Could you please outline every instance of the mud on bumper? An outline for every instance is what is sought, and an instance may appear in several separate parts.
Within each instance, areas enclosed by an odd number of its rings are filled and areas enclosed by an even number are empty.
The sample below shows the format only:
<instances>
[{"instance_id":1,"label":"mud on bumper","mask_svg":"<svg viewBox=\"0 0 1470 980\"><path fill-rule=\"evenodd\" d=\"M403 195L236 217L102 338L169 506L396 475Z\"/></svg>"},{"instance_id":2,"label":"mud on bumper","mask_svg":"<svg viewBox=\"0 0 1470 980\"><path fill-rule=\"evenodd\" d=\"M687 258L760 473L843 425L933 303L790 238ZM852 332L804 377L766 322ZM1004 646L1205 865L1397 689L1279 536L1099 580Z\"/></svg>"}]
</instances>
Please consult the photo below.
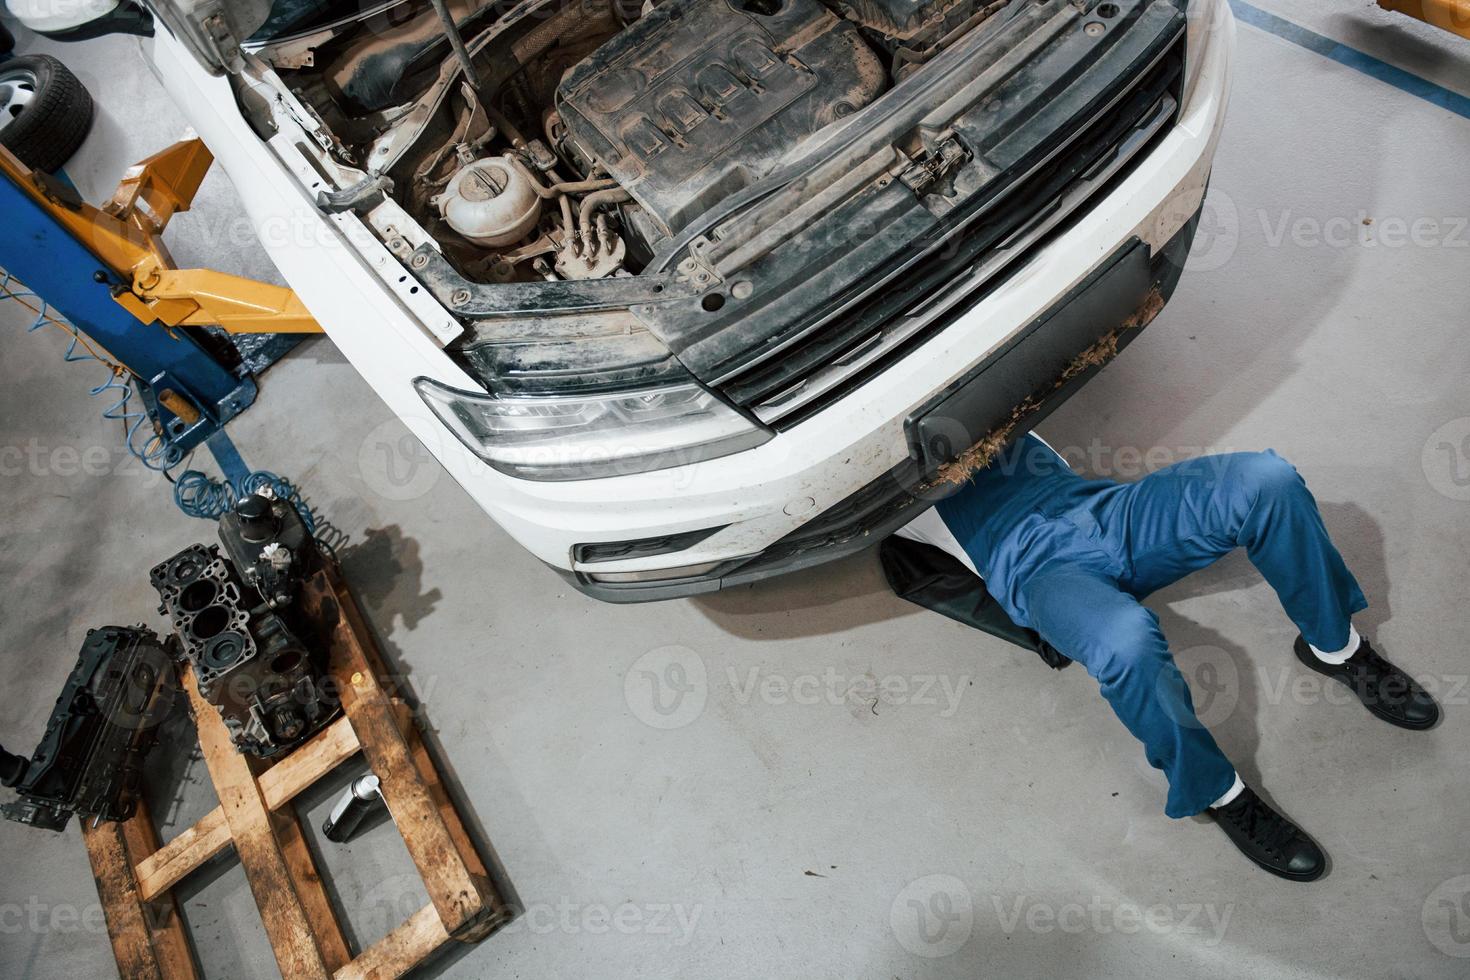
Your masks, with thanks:
<instances>
[{"instance_id":1,"label":"mud on bumper","mask_svg":"<svg viewBox=\"0 0 1470 980\"><path fill-rule=\"evenodd\" d=\"M1066 401L1141 333L1172 295L1180 278L1201 217L1197 211L1169 243L1155 254L1136 236L1118 249L1092 273L999 350L908 418L910 458L758 554L732 560L698 575L619 584L597 581L586 571L555 570L581 592L609 603L638 603L703 594L820 565L872 547L957 488L996 451L1025 434ZM597 546L616 558L638 553L676 553L671 538Z\"/></svg>"}]
</instances>

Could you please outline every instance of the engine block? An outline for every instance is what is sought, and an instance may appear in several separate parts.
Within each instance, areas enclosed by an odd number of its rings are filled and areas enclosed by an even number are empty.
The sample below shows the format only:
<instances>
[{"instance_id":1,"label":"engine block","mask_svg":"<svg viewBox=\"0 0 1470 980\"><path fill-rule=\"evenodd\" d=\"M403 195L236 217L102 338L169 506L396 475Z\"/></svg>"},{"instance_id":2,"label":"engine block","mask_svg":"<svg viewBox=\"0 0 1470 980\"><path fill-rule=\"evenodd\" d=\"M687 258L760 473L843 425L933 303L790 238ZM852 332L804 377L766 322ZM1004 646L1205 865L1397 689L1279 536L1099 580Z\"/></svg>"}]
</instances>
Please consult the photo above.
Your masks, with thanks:
<instances>
[{"instance_id":1,"label":"engine block","mask_svg":"<svg viewBox=\"0 0 1470 980\"><path fill-rule=\"evenodd\" d=\"M171 649L143 626L89 629L76 664L54 706L43 738L31 757L23 759L0 750L0 783L17 788L20 799L0 806L0 815L11 820L58 832L65 828L73 812L98 821L126 820L136 811L144 760L159 740L160 729L178 703Z\"/></svg>"},{"instance_id":2,"label":"engine block","mask_svg":"<svg viewBox=\"0 0 1470 980\"><path fill-rule=\"evenodd\" d=\"M221 521L220 534L226 555L216 546L193 545L151 570L151 581L163 601L159 609L173 620L185 658L194 671L200 696L216 707L240 752L270 758L302 741L336 715L338 704L328 683L325 651L304 644L292 612L302 567L317 559L314 543L291 504L257 494L244 500Z\"/></svg>"}]
</instances>

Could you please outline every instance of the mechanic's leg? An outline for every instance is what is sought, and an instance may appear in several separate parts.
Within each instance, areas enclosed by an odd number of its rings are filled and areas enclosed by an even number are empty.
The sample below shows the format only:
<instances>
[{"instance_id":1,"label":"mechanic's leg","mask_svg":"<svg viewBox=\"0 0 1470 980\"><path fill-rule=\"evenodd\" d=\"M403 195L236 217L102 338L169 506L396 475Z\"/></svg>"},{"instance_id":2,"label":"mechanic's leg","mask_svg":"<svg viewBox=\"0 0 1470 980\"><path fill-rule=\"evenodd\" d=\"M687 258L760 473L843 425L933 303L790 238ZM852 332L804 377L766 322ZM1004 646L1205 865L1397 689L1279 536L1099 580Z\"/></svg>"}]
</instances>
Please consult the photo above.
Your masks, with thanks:
<instances>
[{"instance_id":1,"label":"mechanic's leg","mask_svg":"<svg viewBox=\"0 0 1470 980\"><path fill-rule=\"evenodd\" d=\"M1103 574L1072 563L1054 563L1034 575L1024 587L1032 625L1054 648L1085 666L1124 725L1144 744L1146 759L1169 778L1166 815L1178 818L1202 812L1234 786L1235 770L1196 715L1190 693L1169 651L1155 615Z\"/></svg>"},{"instance_id":2,"label":"mechanic's leg","mask_svg":"<svg viewBox=\"0 0 1470 980\"><path fill-rule=\"evenodd\" d=\"M1286 612L1308 643L1320 651L1339 651L1349 644L1352 614L1367 607L1363 593L1331 541L1313 497L1293 465L1269 450L1261 453L1239 453L1194 459L1159 471L1128 487L1103 518L1105 535L1125 548L1133 569L1125 585L1137 595L1143 596L1211 563L1238 546L1245 547L1250 558L1276 592Z\"/></svg>"}]
</instances>

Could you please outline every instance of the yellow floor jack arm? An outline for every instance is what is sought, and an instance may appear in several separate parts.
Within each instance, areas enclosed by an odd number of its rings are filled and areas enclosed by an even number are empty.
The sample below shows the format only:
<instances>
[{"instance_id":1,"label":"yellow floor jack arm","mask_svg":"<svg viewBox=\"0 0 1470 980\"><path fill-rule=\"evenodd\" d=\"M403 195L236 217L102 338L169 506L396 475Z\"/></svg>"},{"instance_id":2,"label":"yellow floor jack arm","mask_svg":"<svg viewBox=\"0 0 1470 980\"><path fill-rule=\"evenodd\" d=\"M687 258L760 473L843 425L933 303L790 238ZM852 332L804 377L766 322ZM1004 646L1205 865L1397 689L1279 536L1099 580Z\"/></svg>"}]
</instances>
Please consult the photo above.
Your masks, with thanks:
<instances>
[{"instance_id":1,"label":"yellow floor jack arm","mask_svg":"<svg viewBox=\"0 0 1470 980\"><path fill-rule=\"evenodd\" d=\"M100 209L84 202L73 188L44 173L28 169L9 152L0 147L0 174L14 182L89 248L129 287L116 290L113 298L141 322L168 326L218 326L232 333L317 333L321 328L291 289L210 270L176 268L161 237L173 215L188 210L214 159L209 151L198 138L184 140L129 169L111 200Z\"/></svg>"}]
</instances>

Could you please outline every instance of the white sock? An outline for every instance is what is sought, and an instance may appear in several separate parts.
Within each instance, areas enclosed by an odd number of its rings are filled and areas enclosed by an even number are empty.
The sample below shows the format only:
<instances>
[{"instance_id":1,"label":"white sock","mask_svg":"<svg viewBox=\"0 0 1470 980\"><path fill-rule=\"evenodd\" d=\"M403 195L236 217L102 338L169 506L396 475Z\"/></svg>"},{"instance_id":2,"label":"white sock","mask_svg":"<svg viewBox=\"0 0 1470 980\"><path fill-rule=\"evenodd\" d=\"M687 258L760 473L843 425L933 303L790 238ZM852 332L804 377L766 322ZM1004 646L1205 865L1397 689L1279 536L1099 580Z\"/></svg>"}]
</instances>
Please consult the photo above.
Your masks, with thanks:
<instances>
[{"instance_id":1,"label":"white sock","mask_svg":"<svg viewBox=\"0 0 1470 980\"><path fill-rule=\"evenodd\" d=\"M1346 662L1357 650L1361 641L1361 636L1350 623L1349 630L1349 635L1347 643L1341 650L1333 652L1325 652L1309 645L1315 656L1327 664L1340 665Z\"/></svg>"},{"instance_id":2,"label":"white sock","mask_svg":"<svg viewBox=\"0 0 1470 980\"><path fill-rule=\"evenodd\" d=\"M1211 808L1219 808L1227 805L1239 796L1244 791L1245 785L1237 772L1234 777L1234 781L1230 788L1218 799L1211 806Z\"/></svg>"}]
</instances>

